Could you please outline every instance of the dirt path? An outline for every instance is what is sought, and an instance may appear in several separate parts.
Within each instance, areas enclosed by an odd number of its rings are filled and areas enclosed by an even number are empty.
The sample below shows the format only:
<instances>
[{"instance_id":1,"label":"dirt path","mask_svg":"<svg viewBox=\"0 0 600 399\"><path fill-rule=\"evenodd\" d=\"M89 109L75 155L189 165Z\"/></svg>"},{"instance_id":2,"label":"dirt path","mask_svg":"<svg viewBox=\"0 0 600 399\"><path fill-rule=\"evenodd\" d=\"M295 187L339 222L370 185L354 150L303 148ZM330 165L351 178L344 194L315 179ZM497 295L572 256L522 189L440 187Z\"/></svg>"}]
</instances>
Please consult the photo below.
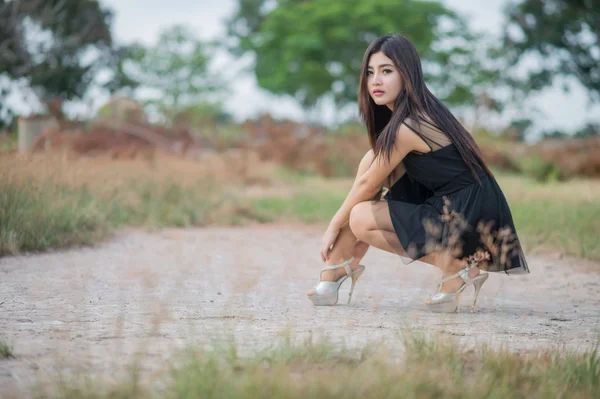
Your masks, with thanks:
<instances>
[{"instance_id":1,"label":"dirt path","mask_svg":"<svg viewBox=\"0 0 600 399\"><path fill-rule=\"evenodd\" d=\"M214 228L191 230L166 230L154 233L124 232L97 247L31 256L0 259L0 337L13 345L16 358L0 360L0 397L23 395L42 377L55 374L56 370L91 371L110 377L137 352L145 353L144 368L153 369L162 365L173 351L188 344L209 344L212 338L234 336L242 352L266 346L288 328L296 338L324 334L353 346L384 338L393 347L401 332L407 330L424 331L457 337L467 345L507 345L514 350L562 346L583 350L593 345L600 335L600 264L555 256L528 256L532 275L522 276L492 275L482 291L477 313L467 313L472 287L467 290L459 314L441 315L429 313L422 301L434 288L439 276L432 266L419 263L404 265L399 257L371 248L362 262L368 268L359 282L351 306L345 305L349 283L343 287L341 307L314 307L303 293L315 283L320 265L318 253L322 227L267 226L247 228Z\"/></svg>"}]
</instances>

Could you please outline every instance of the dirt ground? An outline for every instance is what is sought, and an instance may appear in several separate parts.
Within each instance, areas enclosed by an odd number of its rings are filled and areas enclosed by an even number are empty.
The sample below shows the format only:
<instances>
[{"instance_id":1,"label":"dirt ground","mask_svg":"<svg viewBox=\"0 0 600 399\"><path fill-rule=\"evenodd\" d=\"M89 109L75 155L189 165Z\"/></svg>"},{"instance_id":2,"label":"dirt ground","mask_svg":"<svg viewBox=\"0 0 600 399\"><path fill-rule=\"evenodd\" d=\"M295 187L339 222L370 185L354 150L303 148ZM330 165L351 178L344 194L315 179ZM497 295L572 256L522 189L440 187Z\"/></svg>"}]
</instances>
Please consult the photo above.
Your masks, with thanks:
<instances>
[{"instance_id":1,"label":"dirt ground","mask_svg":"<svg viewBox=\"0 0 600 399\"><path fill-rule=\"evenodd\" d=\"M440 275L432 266L417 262L407 265L397 256L372 248L363 260L366 270L357 285L352 304L346 305L349 283L344 284L339 305L334 307L314 307L304 292L316 283L320 268L319 245L324 226L254 226L240 228L171 229L154 232L124 231L96 247L0 259L0 338L12 344L15 358L0 359L0 397L27 397L36 384L61 372L82 372L106 378L117 378L136 353L143 355L142 370L154 373L163 367L172 354L188 345L210 345L214 339L233 337L242 354L266 347L286 331L297 339L326 335L335 342L344 342L349 346L361 346L368 342L383 341L392 348L401 348L399 336L403 331L416 331L454 337L466 345L504 346L516 351L561 347L583 350L595 344L600 336L600 264L558 255L528 256L531 275L511 276L493 273L482 290L476 313L468 313L472 288L467 289L461 300L461 313L442 315L429 313L423 301L435 288Z\"/></svg>"}]
</instances>

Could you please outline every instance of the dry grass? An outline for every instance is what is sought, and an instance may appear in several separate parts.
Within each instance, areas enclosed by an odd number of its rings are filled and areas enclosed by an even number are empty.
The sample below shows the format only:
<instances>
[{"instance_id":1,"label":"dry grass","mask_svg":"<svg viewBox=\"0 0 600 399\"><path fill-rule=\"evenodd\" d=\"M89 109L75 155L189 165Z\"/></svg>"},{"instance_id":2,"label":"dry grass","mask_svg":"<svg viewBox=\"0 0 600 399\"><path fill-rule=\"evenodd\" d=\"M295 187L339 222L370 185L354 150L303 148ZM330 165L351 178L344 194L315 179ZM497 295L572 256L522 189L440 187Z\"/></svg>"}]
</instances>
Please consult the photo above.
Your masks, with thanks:
<instances>
[{"instance_id":1,"label":"dry grass","mask_svg":"<svg viewBox=\"0 0 600 399\"><path fill-rule=\"evenodd\" d=\"M591 203L596 201L600 196L600 179L573 179L566 182L562 182L554 181L545 183L541 183L531 179L525 178L521 175L496 172L497 177L507 198L516 201L548 201L574 203Z\"/></svg>"},{"instance_id":2,"label":"dry grass","mask_svg":"<svg viewBox=\"0 0 600 399\"><path fill-rule=\"evenodd\" d=\"M126 226L160 227L169 226L239 225L249 222L311 222L326 223L339 208L352 184L352 178L327 179L319 176L298 174L271 162L262 162L253 151L231 150L223 154L207 154L196 160L160 155L150 160L115 160L108 157L75 157L66 152L37 153L27 158L0 152L0 182L17 194L9 196L9 190L3 190L4 216L12 219L12 227L3 226L0 253L7 253L92 242L111 229ZM596 199L600 197L600 180L583 179L564 182L541 183L521 176L499 173L497 178L508 199L519 235L528 251L559 250L572 255L600 259L600 205ZM32 221L45 220L54 227L43 230L32 228ZM47 236L35 239L36 231L45 231ZM52 216L43 216L46 210L54 212ZM56 232L62 237L57 240L52 237ZM23 233L24 226L31 227Z\"/></svg>"},{"instance_id":3,"label":"dry grass","mask_svg":"<svg viewBox=\"0 0 600 399\"><path fill-rule=\"evenodd\" d=\"M56 387L49 386L40 391L39 397L51 396L61 398L249 398L264 397L281 398L330 397L334 398L391 397L426 398L544 398L555 397L596 398L600 387L600 361L597 348L584 353L573 353L557 349L525 353L517 353L506 350L493 350L484 345L476 349L468 349L451 341L407 334L403 337L404 353L392 355L383 344L374 344L357 350L344 347L325 340L294 343L287 339L275 343L269 348L250 356L240 356L233 343L216 345L210 351L191 348L161 373L155 373L152 381L144 382L136 366L131 373L118 379L117 383L103 383L86 376L78 380L64 381Z\"/></svg>"},{"instance_id":4,"label":"dry grass","mask_svg":"<svg viewBox=\"0 0 600 399\"><path fill-rule=\"evenodd\" d=\"M183 188L192 188L201 180L210 179L223 182L237 182L246 180L259 181L272 169L272 165L259 163L256 154L250 153L244 158L243 152L234 150L222 155L205 155L200 162L179 157L159 154L151 161L140 159L126 160L112 159L107 156L84 157L75 155L67 151L59 152L36 153L26 156L12 154L0 153L0 169L3 179L20 181L31 180L38 182L51 181L56 184L72 187L87 187L97 194L109 194L128 187L132 180L150 182L154 184L163 184L175 181ZM248 170L248 173L242 173L242 169Z\"/></svg>"}]
</instances>

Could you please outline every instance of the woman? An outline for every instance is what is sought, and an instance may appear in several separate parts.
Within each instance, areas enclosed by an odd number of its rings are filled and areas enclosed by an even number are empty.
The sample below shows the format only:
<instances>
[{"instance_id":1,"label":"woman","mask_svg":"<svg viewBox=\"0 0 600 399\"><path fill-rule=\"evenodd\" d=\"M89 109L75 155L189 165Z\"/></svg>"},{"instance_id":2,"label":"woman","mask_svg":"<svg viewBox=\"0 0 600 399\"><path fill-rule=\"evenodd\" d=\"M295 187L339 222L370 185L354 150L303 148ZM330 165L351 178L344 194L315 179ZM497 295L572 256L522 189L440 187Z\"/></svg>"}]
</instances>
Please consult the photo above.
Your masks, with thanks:
<instances>
[{"instance_id":1,"label":"woman","mask_svg":"<svg viewBox=\"0 0 600 399\"><path fill-rule=\"evenodd\" d=\"M322 239L321 256L326 265L315 288L307 293L314 305L336 305L340 284L349 277L352 281L349 302L357 279L365 269L359 262L371 245L392 253L431 264L441 269L442 279L435 294L426 302L431 310L439 312L456 312L459 296L470 283L475 287L472 309L474 309L478 293L489 274L480 271L515 273L529 273L507 202L472 137L442 103L429 91L424 82L420 59L414 46L402 35L378 37L367 49L362 64L359 93L359 104L361 116L367 126L371 147L360 163L355 181L347 197L331 221ZM382 187L389 191L381 200Z\"/></svg>"}]
</instances>

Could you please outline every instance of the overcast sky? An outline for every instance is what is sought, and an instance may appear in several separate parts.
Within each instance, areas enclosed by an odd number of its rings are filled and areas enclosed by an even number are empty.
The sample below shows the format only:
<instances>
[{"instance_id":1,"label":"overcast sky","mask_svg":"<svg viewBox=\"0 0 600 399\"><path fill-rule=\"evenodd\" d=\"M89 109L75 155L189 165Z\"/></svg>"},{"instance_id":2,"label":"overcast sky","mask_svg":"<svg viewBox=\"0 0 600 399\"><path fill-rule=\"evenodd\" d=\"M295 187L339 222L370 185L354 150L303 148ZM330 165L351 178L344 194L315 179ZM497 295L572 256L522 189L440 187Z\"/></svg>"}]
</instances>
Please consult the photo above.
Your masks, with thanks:
<instances>
[{"instance_id":1,"label":"overcast sky","mask_svg":"<svg viewBox=\"0 0 600 399\"><path fill-rule=\"evenodd\" d=\"M221 37L224 33L223 20L235 11L237 0L100 0L115 11L115 21L113 29L116 40L122 42L141 41L148 44L154 43L160 30L173 24L184 23L194 27L202 38L211 39ZM589 109L586 96L582 88L575 84L575 89L566 95L558 88L549 89L532 100L541 108L545 115L536 119L536 125L541 129L559 128L569 130L579 127L587 120L600 121L600 105ZM269 111L278 116L287 116L295 119L301 117L301 111L295 102L274 97L257 87L255 79L251 76L243 75L228 83L232 91L225 101L226 109L231 112L239 119L250 117L261 111ZM473 28L494 33L500 32L503 20L502 9L507 0L443 0L449 7L464 14ZM217 59L220 68L231 60ZM329 118L334 111L332 108L329 113Z\"/></svg>"}]
</instances>

